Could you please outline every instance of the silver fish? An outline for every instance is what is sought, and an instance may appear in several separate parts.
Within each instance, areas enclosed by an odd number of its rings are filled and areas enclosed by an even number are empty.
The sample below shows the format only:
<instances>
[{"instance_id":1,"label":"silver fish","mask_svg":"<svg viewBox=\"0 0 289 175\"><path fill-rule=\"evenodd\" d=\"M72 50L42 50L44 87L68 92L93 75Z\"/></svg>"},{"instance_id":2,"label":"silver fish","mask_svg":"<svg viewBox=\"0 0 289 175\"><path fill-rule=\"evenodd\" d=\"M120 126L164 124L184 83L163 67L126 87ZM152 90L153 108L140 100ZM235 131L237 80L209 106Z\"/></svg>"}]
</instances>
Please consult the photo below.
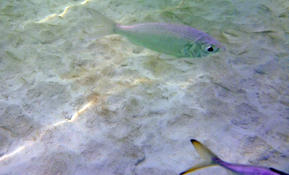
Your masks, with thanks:
<instances>
[{"instance_id":1,"label":"silver fish","mask_svg":"<svg viewBox=\"0 0 289 175\"><path fill-rule=\"evenodd\" d=\"M289 174L283 172L279 170L272 168L263 167L259 166L246 165L229 163L222 160L217 156L214 153L201 143L196 140L192 139L191 142L194 146L199 155L205 159L206 161L191 168L181 173L180 174L180 175L184 175L195 171L200 169L209 167L210 166L214 166L218 165L223 167L227 169L229 174L236 175L289 175Z\"/></svg>"},{"instance_id":2,"label":"silver fish","mask_svg":"<svg viewBox=\"0 0 289 175\"><path fill-rule=\"evenodd\" d=\"M152 50L171 55L178 57L203 57L218 52L225 48L218 41L206 33L193 28L189 26L177 24L159 23L147 23L131 25L123 25L117 24L108 18L98 13L95 17L99 19L99 23L103 24L106 34L119 34L126 37L132 42L138 45L148 48Z\"/></svg>"}]
</instances>

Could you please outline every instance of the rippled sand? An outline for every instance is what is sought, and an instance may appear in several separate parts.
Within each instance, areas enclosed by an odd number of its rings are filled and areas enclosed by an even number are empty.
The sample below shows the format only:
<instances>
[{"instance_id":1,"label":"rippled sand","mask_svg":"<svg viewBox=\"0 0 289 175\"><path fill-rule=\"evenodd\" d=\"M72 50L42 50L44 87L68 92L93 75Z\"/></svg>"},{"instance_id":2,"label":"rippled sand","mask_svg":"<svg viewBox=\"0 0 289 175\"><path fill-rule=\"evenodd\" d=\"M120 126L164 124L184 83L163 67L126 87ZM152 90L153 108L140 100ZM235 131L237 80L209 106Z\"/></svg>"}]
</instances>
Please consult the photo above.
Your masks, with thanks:
<instances>
[{"instance_id":1,"label":"rippled sand","mask_svg":"<svg viewBox=\"0 0 289 175\"><path fill-rule=\"evenodd\" d=\"M289 172L289 42L289 0L269 1L213 0L136 0L76 1L30 0L28 1L0 1L0 170L0 174L59 175L69 174L126 175L166 175L177 174L200 162L200 158L194 150L189 140L193 138L200 140L222 158L232 162L268 166ZM87 8L93 9L122 24L132 24L146 22L164 22L185 24L206 32L213 36L226 46L226 51L201 59L176 59L134 45L121 36L115 35L100 37L98 23ZM224 169L216 167L197 171L195 175L225 175Z\"/></svg>"}]
</instances>

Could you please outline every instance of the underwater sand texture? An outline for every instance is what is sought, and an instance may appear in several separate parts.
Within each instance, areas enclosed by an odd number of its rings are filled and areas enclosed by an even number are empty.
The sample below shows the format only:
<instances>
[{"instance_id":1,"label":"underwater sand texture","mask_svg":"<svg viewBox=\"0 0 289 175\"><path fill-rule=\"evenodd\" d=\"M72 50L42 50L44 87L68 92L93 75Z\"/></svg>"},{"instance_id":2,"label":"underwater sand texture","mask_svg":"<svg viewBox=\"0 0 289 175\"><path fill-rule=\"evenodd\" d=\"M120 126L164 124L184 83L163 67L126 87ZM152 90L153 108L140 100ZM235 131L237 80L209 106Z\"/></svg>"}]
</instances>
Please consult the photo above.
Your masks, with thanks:
<instances>
[{"instance_id":1,"label":"underwater sand texture","mask_svg":"<svg viewBox=\"0 0 289 175\"><path fill-rule=\"evenodd\" d=\"M76 1L30 0L28 1L0 1L0 170L0 174L11 175L25 174L34 175L91 175L170 175L179 173L201 161L190 142L192 138L200 140L222 158L230 162L268 166L289 172L289 0L262 0L256 1L228 0L157 0L106 0ZM120 24L132 24L146 22L168 22L188 25L208 33L225 45L227 51L199 59L177 59L134 45L121 36L117 35L99 37L99 26L87 8L95 9ZM213 167L193 173L197 175L222 175L226 173L222 168Z\"/></svg>"}]
</instances>

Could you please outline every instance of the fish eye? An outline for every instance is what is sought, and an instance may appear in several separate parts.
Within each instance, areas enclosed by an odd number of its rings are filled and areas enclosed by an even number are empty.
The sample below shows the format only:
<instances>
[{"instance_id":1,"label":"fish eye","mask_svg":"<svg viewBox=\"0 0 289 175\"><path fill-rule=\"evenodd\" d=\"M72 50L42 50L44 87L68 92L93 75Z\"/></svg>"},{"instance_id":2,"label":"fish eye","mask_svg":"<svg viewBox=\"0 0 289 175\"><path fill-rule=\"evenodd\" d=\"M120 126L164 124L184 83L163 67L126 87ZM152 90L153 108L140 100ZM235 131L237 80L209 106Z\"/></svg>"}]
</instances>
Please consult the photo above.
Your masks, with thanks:
<instances>
[{"instance_id":1,"label":"fish eye","mask_svg":"<svg viewBox=\"0 0 289 175\"><path fill-rule=\"evenodd\" d=\"M210 45L207 49L208 52L213 52L214 50L215 49L211 46Z\"/></svg>"}]
</instances>

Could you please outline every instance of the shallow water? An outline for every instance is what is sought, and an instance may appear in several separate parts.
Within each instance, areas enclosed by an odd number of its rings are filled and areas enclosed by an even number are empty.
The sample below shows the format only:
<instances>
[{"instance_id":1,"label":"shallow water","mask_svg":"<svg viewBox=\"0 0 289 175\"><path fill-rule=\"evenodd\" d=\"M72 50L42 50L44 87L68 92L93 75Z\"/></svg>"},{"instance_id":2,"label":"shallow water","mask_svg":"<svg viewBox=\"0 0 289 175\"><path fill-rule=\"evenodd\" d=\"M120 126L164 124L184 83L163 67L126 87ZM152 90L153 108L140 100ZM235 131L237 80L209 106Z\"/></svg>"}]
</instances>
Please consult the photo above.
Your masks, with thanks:
<instances>
[{"instance_id":1,"label":"shallow water","mask_svg":"<svg viewBox=\"0 0 289 175\"><path fill-rule=\"evenodd\" d=\"M142 0L72 1L30 0L28 1L0 1L0 174L54 174L149 175L159 174L164 175L177 174L202 161L193 148L189 140L193 138L200 140L222 158L231 162L268 166L289 172L289 20L289 0L261 0L257 1L227 0L182 0ZM225 45L227 50L201 59L177 59L134 45L118 34L99 38L97 22L87 12L86 8L94 9L121 24L133 24L145 22L164 22L186 24L210 34ZM193 173L197 175L213 174L218 175L226 174L222 168L215 167L201 170Z\"/></svg>"}]
</instances>

